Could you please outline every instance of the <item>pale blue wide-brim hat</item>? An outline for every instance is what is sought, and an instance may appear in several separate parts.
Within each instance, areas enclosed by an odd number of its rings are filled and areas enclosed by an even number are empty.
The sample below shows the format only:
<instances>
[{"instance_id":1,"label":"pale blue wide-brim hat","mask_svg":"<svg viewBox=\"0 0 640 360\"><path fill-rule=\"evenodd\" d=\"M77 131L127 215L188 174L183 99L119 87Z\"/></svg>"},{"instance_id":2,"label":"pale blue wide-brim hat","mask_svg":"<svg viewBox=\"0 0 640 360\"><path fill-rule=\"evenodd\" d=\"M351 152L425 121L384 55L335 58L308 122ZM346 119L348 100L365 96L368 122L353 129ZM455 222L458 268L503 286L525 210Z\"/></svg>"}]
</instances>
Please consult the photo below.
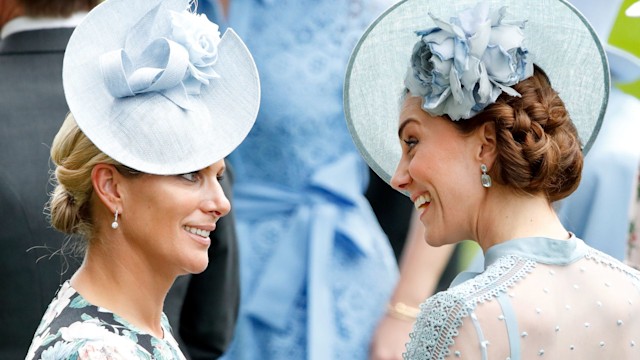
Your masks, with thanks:
<instances>
[{"instance_id":1,"label":"pale blue wide-brim hat","mask_svg":"<svg viewBox=\"0 0 640 360\"><path fill-rule=\"evenodd\" d=\"M445 21L465 10L477 6L478 0L403 0L390 7L370 25L355 47L348 64L344 92L345 112L349 129L355 143L368 164L382 179L389 182L401 157L401 149L397 133L401 94L405 87L404 80L414 45L419 39L415 32L436 26L429 13ZM534 64L543 69L568 109L571 119L576 126L585 151L591 146L599 130L606 108L610 84L608 64L604 49L593 28L579 11L563 0L485 0L493 11L506 6L506 20L526 21L524 28L524 43Z\"/></svg>"},{"instance_id":2,"label":"pale blue wide-brim hat","mask_svg":"<svg viewBox=\"0 0 640 360\"><path fill-rule=\"evenodd\" d=\"M91 11L74 32L67 46L63 66L63 84L68 105L80 129L101 151L122 164L145 173L164 175L186 173L202 169L222 159L240 144L254 124L259 107L260 88L257 70L251 55L243 42L233 30L229 29L220 37L217 25L212 23L203 15L193 14L190 0L106 0Z\"/></svg>"}]
</instances>

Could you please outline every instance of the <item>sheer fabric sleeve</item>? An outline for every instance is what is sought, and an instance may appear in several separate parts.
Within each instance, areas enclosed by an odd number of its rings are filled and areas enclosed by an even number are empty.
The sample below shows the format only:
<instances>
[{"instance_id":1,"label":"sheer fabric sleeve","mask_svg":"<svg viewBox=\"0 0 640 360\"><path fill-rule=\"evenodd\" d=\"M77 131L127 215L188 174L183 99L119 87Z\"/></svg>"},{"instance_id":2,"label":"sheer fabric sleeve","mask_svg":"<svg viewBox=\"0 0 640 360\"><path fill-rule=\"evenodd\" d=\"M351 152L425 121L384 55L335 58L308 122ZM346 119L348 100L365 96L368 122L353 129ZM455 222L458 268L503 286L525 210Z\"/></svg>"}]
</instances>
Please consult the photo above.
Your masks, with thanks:
<instances>
[{"instance_id":1,"label":"sheer fabric sleeve","mask_svg":"<svg viewBox=\"0 0 640 360\"><path fill-rule=\"evenodd\" d=\"M403 355L404 360L443 359L451 353L450 347L457 341L456 337L460 334L469 339L464 343L473 344L479 344L469 317L471 310L467 305L462 297L447 291L436 294L427 300L421 307L421 312L416 321L413 331L410 335L410 341L407 345L407 351Z\"/></svg>"}]
</instances>

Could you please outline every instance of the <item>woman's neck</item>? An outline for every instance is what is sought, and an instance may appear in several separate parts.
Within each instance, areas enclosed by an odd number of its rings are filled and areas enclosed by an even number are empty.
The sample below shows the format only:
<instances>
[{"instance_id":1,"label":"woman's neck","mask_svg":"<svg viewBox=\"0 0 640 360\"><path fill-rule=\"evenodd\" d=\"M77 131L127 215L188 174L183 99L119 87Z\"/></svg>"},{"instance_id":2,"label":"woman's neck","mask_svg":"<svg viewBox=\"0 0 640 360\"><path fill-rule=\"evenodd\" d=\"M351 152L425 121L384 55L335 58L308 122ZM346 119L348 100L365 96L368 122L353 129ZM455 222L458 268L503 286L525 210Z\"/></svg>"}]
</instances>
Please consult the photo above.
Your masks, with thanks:
<instances>
[{"instance_id":1,"label":"woman's neck","mask_svg":"<svg viewBox=\"0 0 640 360\"><path fill-rule=\"evenodd\" d=\"M155 269L132 249L127 247L125 242L118 242L108 246L109 241L96 241L89 246L83 263L71 280L71 286L86 299L89 303L107 309L120 316L141 330L159 338L164 337L161 321L164 300L169 289L175 280L175 276L167 275Z\"/></svg>"},{"instance_id":2,"label":"woman's neck","mask_svg":"<svg viewBox=\"0 0 640 360\"><path fill-rule=\"evenodd\" d=\"M517 238L530 237L546 237L556 239L569 239L569 234L560 221L557 215L547 200L544 195L526 195L516 194L512 191L497 187L491 189L487 196L486 201L480 214L477 224L477 241L485 253L493 245Z\"/></svg>"}]
</instances>

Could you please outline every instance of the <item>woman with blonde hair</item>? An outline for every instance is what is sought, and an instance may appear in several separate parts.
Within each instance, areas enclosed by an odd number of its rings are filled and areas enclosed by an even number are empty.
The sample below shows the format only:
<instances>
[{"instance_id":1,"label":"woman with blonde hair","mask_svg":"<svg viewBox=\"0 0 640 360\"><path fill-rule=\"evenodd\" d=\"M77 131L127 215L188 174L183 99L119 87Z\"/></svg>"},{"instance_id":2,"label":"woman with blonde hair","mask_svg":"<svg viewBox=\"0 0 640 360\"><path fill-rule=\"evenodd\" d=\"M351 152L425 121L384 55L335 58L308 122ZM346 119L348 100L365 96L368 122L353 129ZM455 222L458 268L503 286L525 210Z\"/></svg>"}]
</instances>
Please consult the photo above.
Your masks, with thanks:
<instances>
[{"instance_id":1,"label":"woman with blonde hair","mask_svg":"<svg viewBox=\"0 0 640 360\"><path fill-rule=\"evenodd\" d=\"M230 28L221 37L217 25L192 11L188 0L141 1L109 0L96 7L74 31L65 54L63 76L65 94L71 111L54 140L51 151L57 185L50 199L51 224L58 230L77 237L78 244L86 248L83 264L68 282L64 283L44 315L26 359L109 358L184 359L162 310L165 295L178 275L202 272L208 265L209 234L216 230L216 222L231 209L219 182L225 171L224 157L242 141L254 123L259 103L260 90L255 65L242 41Z\"/></svg>"}]
</instances>

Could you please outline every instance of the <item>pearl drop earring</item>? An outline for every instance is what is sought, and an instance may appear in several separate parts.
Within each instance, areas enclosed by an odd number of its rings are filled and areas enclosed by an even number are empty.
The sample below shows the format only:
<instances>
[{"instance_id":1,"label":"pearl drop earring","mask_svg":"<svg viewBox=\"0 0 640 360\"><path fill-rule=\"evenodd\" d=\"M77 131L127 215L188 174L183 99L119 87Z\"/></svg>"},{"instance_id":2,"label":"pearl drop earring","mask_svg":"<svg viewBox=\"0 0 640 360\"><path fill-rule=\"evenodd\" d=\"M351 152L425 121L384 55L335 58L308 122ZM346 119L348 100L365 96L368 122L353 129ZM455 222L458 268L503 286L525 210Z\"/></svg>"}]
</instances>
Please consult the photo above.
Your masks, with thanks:
<instances>
[{"instance_id":1,"label":"pearl drop earring","mask_svg":"<svg viewBox=\"0 0 640 360\"><path fill-rule=\"evenodd\" d=\"M119 227L118 218L118 210L116 209L115 213L115 217L113 222L112 222L111 226L113 229L117 229Z\"/></svg>"}]
</instances>

